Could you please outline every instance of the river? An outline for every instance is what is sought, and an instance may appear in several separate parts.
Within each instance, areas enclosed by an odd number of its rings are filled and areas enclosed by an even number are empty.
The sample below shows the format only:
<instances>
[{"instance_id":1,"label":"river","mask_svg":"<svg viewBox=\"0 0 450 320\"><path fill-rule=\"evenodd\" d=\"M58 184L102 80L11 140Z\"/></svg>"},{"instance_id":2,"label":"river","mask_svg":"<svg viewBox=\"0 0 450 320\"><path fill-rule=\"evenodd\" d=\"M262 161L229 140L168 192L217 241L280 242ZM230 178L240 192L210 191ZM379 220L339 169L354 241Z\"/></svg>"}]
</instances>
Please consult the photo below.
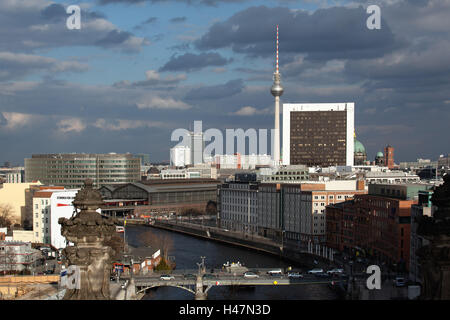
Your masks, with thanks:
<instances>
[{"instance_id":1,"label":"river","mask_svg":"<svg viewBox=\"0 0 450 320\"><path fill-rule=\"evenodd\" d=\"M197 269L197 263L201 262L201 256L206 256L205 262L207 269L221 267L223 263L239 261L249 268L260 268L277 267L284 268L290 266L294 268L301 268L301 266L282 260L276 256L230 245L205 240L174 232L143 226L127 226L126 237L129 244L136 247L143 245L140 239L142 233L150 231L159 235L168 234L173 243L173 248L169 255L175 257L177 269ZM288 286L258 286L247 288L213 287L208 292L208 300L253 300L335 300L339 297L326 285L292 285ZM194 295L182 289L171 287L161 287L150 290L143 299L148 300L194 300Z\"/></svg>"}]
</instances>

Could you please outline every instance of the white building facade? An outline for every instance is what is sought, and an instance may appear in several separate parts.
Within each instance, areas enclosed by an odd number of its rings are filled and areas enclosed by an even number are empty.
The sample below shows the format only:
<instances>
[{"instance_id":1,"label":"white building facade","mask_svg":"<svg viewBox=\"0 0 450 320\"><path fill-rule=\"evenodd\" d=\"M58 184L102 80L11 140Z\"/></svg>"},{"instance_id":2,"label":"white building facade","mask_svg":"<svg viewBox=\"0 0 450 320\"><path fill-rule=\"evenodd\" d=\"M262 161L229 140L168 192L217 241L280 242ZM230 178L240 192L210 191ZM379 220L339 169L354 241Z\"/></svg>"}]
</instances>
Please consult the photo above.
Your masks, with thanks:
<instances>
[{"instance_id":1,"label":"white building facade","mask_svg":"<svg viewBox=\"0 0 450 320\"><path fill-rule=\"evenodd\" d=\"M178 145L170 149L170 160L171 166L180 167L184 167L184 166L192 164L191 157L191 147L187 146Z\"/></svg>"}]
</instances>

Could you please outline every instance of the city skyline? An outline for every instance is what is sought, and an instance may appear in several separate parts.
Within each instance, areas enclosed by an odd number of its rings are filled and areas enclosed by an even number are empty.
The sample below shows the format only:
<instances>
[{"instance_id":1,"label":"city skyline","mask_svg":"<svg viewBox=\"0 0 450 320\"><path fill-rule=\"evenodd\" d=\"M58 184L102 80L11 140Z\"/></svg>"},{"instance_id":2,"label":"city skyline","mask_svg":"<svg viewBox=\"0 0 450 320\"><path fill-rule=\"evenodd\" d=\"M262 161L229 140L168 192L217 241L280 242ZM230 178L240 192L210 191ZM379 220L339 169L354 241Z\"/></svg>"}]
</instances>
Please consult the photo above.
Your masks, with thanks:
<instances>
[{"instance_id":1,"label":"city skyline","mask_svg":"<svg viewBox=\"0 0 450 320\"><path fill-rule=\"evenodd\" d=\"M280 25L280 70L285 91L280 103L321 103L355 101L355 133L366 148L370 160L388 144L395 147L395 162L426 158L435 159L448 152L448 141L441 138L450 117L449 25L446 16L450 11L450 1L427 0L416 2L407 0L391 1L191 1L189 5L178 1L151 1L103 0L78 3L82 7L81 30L67 30L65 23L68 16L64 9L73 2L33 0L24 2L3 1L0 5L1 44L0 55L0 132L1 162L23 163L24 159L38 153L143 153L149 153L152 162L168 160L171 146L170 133L177 128L188 128L196 120L203 120L205 130L209 128L273 128L273 98L270 92L275 61L275 26ZM378 4L381 9L381 30L369 30L366 26L368 4Z\"/></svg>"}]
</instances>

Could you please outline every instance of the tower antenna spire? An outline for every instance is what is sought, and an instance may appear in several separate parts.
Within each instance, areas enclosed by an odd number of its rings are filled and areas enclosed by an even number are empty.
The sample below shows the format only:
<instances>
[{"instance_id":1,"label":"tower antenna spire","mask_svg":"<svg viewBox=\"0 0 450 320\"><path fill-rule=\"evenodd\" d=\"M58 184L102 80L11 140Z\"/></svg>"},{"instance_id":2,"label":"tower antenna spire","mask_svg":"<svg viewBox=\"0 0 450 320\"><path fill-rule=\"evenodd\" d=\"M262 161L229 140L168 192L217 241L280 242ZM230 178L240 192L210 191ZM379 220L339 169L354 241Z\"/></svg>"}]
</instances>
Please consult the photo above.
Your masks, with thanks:
<instances>
[{"instance_id":1,"label":"tower antenna spire","mask_svg":"<svg viewBox=\"0 0 450 320\"><path fill-rule=\"evenodd\" d=\"M279 73L279 27L277 24L277 28L276 43L276 73Z\"/></svg>"},{"instance_id":2,"label":"tower antenna spire","mask_svg":"<svg viewBox=\"0 0 450 320\"><path fill-rule=\"evenodd\" d=\"M273 157L275 166L280 166L280 133L279 135L280 127L279 113L280 101L280 97L283 93L284 90L281 84L281 75L279 72L279 27L277 24L276 31L276 69L273 76L274 81L270 91L275 98L275 104L274 139Z\"/></svg>"}]
</instances>

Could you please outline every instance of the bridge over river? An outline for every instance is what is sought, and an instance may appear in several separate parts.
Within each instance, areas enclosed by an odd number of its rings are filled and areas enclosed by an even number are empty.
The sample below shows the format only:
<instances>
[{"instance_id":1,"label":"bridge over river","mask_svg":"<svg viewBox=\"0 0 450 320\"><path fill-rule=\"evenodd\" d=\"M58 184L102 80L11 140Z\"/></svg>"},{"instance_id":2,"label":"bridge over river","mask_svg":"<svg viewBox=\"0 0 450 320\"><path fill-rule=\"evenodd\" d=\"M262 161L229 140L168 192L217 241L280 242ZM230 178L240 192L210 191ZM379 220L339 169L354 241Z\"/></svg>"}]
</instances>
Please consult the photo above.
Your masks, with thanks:
<instances>
[{"instance_id":1,"label":"bridge over river","mask_svg":"<svg viewBox=\"0 0 450 320\"><path fill-rule=\"evenodd\" d=\"M268 274L267 271L280 268L251 269L251 273L256 274L252 277L245 277L243 272L237 272L221 270L210 270L214 272L207 272L204 268L200 270L192 270L174 271L170 273L168 278L162 278L160 272L155 272L144 275L134 275L132 278L128 277L120 277L124 280L129 280L130 285L134 286L134 290L137 295L144 294L148 289L165 286L176 287L187 291L195 295L195 299L200 300L206 299L208 291L216 286L276 286L313 284L332 285L346 287L347 279L337 276L331 276L308 274L301 275L301 277L289 277L287 274L273 275Z\"/></svg>"}]
</instances>

